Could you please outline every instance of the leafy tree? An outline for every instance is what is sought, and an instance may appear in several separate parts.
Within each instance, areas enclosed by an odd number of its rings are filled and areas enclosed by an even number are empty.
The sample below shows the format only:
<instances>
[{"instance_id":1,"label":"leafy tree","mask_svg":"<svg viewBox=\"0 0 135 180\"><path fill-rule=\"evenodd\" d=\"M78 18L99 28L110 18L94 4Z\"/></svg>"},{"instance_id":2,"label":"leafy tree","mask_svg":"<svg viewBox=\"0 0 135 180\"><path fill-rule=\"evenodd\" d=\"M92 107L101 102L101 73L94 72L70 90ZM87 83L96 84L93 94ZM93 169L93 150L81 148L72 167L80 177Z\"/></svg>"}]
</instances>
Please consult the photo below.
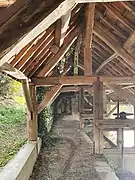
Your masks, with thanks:
<instances>
[{"instance_id":1,"label":"leafy tree","mask_svg":"<svg viewBox=\"0 0 135 180\"><path fill-rule=\"evenodd\" d=\"M0 98L10 98L11 97L11 93L10 88L11 90L11 85L12 79L6 75L1 73L0 74Z\"/></svg>"}]
</instances>

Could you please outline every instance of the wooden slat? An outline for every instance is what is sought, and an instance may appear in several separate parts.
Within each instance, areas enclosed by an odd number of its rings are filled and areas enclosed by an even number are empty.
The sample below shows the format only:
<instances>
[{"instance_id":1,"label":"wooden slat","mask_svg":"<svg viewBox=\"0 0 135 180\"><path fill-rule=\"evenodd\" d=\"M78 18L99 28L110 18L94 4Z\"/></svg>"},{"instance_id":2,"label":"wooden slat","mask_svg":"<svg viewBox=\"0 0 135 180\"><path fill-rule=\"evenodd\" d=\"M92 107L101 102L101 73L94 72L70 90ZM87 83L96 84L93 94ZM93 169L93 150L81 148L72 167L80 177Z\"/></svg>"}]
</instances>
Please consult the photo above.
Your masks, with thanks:
<instances>
[{"instance_id":1,"label":"wooden slat","mask_svg":"<svg viewBox=\"0 0 135 180\"><path fill-rule=\"evenodd\" d=\"M129 20L124 17L116 10L115 9L112 5L107 4L103 4L104 7L118 20L124 25L131 30L134 30L135 26L131 23L128 21Z\"/></svg>"},{"instance_id":2,"label":"wooden slat","mask_svg":"<svg viewBox=\"0 0 135 180\"><path fill-rule=\"evenodd\" d=\"M97 27L95 27L93 31L96 36L97 36L102 40L109 46L114 50L112 51L115 51L122 59L133 67L135 68L135 60L131 55L126 52L126 50L124 50L118 42L115 42L109 37L103 32L105 31L103 31Z\"/></svg>"},{"instance_id":3,"label":"wooden slat","mask_svg":"<svg viewBox=\"0 0 135 180\"><path fill-rule=\"evenodd\" d=\"M50 72L56 65L64 56L67 51L76 39L80 30L80 27L77 28L71 32L67 38L65 40L63 45L58 52L53 58L48 60L43 68L37 75L37 77L42 77L47 76Z\"/></svg>"},{"instance_id":4,"label":"wooden slat","mask_svg":"<svg viewBox=\"0 0 135 180\"><path fill-rule=\"evenodd\" d=\"M97 68L96 73L98 73L102 70L100 69L103 69L104 66L107 65L107 64L118 56L116 53L114 53L108 58Z\"/></svg>"},{"instance_id":5,"label":"wooden slat","mask_svg":"<svg viewBox=\"0 0 135 180\"><path fill-rule=\"evenodd\" d=\"M134 30L124 44L124 49L128 51L129 52L130 52L130 48L135 44L135 32Z\"/></svg>"},{"instance_id":6,"label":"wooden slat","mask_svg":"<svg viewBox=\"0 0 135 180\"><path fill-rule=\"evenodd\" d=\"M43 32L51 25L63 15L74 6L75 2L75 0L66 0L62 2L57 8L55 7L54 7L55 9L46 16L48 17L46 17L34 28L28 33L27 34L24 38L13 47L11 51L9 51L2 59L1 57L0 66L6 62L12 57L16 54L18 54L23 47L24 47L35 38Z\"/></svg>"},{"instance_id":7,"label":"wooden slat","mask_svg":"<svg viewBox=\"0 0 135 180\"><path fill-rule=\"evenodd\" d=\"M92 32L93 32L94 18L95 6L96 5L92 4L89 3L86 8L85 17L86 21L85 30L84 45L84 67L85 71L84 72L85 76L88 76L92 74L92 45L91 47L92 43Z\"/></svg>"}]
</instances>

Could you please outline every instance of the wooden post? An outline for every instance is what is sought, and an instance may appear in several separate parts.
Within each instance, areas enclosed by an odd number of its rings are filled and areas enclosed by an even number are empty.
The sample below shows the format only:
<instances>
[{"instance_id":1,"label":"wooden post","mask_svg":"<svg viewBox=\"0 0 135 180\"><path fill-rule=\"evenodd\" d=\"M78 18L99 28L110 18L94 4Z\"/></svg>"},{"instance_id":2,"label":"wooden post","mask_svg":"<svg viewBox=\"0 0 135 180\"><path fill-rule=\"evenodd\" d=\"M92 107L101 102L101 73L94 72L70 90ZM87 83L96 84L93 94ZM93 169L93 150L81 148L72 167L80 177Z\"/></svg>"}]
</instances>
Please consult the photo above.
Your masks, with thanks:
<instances>
[{"instance_id":1,"label":"wooden post","mask_svg":"<svg viewBox=\"0 0 135 180\"><path fill-rule=\"evenodd\" d=\"M36 141L37 139L38 134L37 131L37 115L36 100L36 87L33 85L28 86L30 87L30 92L33 106L33 110L31 111L29 111L28 121L27 125L28 131L28 140L31 141Z\"/></svg>"},{"instance_id":2,"label":"wooden post","mask_svg":"<svg viewBox=\"0 0 135 180\"><path fill-rule=\"evenodd\" d=\"M93 138L95 145L95 153L98 154L103 154L103 131L98 129L96 126L96 121L101 121L99 120L103 118L103 82L101 82L99 78L98 78L94 85L94 89L93 104L93 113L94 117L93 122Z\"/></svg>"},{"instance_id":3,"label":"wooden post","mask_svg":"<svg viewBox=\"0 0 135 180\"><path fill-rule=\"evenodd\" d=\"M105 88L103 88L103 108L104 114L107 114L107 98Z\"/></svg>"},{"instance_id":4,"label":"wooden post","mask_svg":"<svg viewBox=\"0 0 135 180\"><path fill-rule=\"evenodd\" d=\"M86 19L85 26L84 42L84 67L85 71L84 72L85 76L90 76L92 73L92 40L94 20L95 4L89 3L88 5L87 3L85 14L85 21Z\"/></svg>"},{"instance_id":5,"label":"wooden post","mask_svg":"<svg viewBox=\"0 0 135 180\"><path fill-rule=\"evenodd\" d=\"M134 148L135 146L135 129L134 131ZM134 107L134 122L135 120L135 105ZM134 97L135 95L135 86L134 88Z\"/></svg>"},{"instance_id":6,"label":"wooden post","mask_svg":"<svg viewBox=\"0 0 135 180\"><path fill-rule=\"evenodd\" d=\"M83 129L84 127L84 118L83 120L82 115L84 112L84 90L82 87L79 92L79 107L80 121L80 129Z\"/></svg>"}]
</instances>

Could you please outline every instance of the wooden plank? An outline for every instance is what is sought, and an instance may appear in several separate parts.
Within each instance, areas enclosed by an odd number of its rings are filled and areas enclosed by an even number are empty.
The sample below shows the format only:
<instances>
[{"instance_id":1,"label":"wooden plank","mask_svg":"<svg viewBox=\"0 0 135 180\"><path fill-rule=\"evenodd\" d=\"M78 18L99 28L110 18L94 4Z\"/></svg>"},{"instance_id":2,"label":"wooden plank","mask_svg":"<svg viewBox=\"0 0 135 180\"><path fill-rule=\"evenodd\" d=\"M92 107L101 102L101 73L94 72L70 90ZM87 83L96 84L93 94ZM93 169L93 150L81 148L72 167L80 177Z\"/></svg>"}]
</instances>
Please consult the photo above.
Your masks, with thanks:
<instances>
[{"instance_id":1,"label":"wooden plank","mask_svg":"<svg viewBox=\"0 0 135 180\"><path fill-rule=\"evenodd\" d=\"M27 122L28 126L28 140L31 141L36 141L38 136L37 127L37 115L36 100L36 87L32 85L30 85L29 89L30 87L31 100L32 98L33 111L30 111L29 113L28 124Z\"/></svg>"},{"instance_id":2,"label":"wooden plank","mask_svg":"<svg viewBox=\"0 0 135 180\"><path fill-rule=\"evenodd\" d=\"M16 79L18 80L22 80L27 78L23 73L10 65L11 64L6 63L4 64L0 67L0 71L1 71Z\"/></svg>"},{"instance_id":3,"label":"wooden plank","mask_svg":"<svg viewBox=\"0 0 135 180\"><path fill-rule=\"evenodd\" d=\"M22 85L23 89L26 102L29 112L32 112L33 110L33 105L32 98L30 92L31 94L30 89L28 79L24 79L26 80L22 80Z\"/></svg>"},{"instance_id":4,"label":"wooden plank","mask_svg":"<svg viewBox=\"0 0 135 180\"><path fill-rule=\"evenodd\" d=\"M128 38L124 44L124 49L128 51L128 52L132 51L130 50L131 48L135 43L135 29Z\"/></svg>"},{"instance_id":5,"label":"wooden plank","mask_svg":"<svg viewBox=\"0 0 135 180\"><path fill-rule=\"evenodd\" d=\"M123 24L123 25L131 30L134 30L135 26L131 23L129 22L127 18L123 17L117 10L118 9L115 9L112 5L108 4L103 4L103 5L113 16L115 18Z\"/></svg>"},{"instance_id":6,"label":"wooden plank","mask_svg":"<svg viewBox=\"0 0 135 180\"><path fill-rule=\"evenodd\" d=\"M86 21L85 28L84 43L84 67L85 71L84 72L85 76L88 76L92 74L92 45L91 47L92 43L92 33L93 31L94 19L95 5L90 3L89 3L86 8L85 17Z\"/></svg>"},{"instance_id":7,"label":"wooden plank","mask_svg":"<svg viewBox=\"0 0 135 180\"><path fill-rule=\"evenodd\" d=\"M5 56L1 58L0 65L0 66L6 62L12 57L20 52L23 47L24 47L35 38L43 32L57 20L63 15L71 9L75 4L75 0L67 0L63 1L58 7L54 7L56 8L51 12L49 12L49 14L35 27L28 33L27 34L27 35L23 37L21 41L16 44Z\"/></svg>"},{"instance_id":8,"label":"wooden plank","mask_svg":"<svg viewBox=\"0 0 135 180\"><path fill-rule=\"evenodd\" d=\"M106 86L113 90L115 94L119 95L117 96L123 99L130 104L134 106L135 106L135 99L134 95L130 93L127 89L123 89L119 87L115 86L117 85L106 84Z\"/></svg>"},{"instance_id":9,"label":"wooden plank","mask_svg":"<svg viewBox=\"0 0 135 180\"><path fill-rule=\"evenodd\" d=\"M37 77L42 77L47 76L56 65L64 56L65 54L76 39L80 30L80 27L77 28L71 32L65 40L63 45L60 49L57 54L47 61L46 60L46 64L45 65L37 75Z\"/></svg>"},{"instance_id":10,"label":"wooden plank","mask_svg":"<svg viewBox=\"0 0 135 180\"><path fill-rule=\"evenodd\" d=\"M118 56L116 53L114 53L108 58L97 68L96 73L98 73L102 70L105 65L106 65Z\"/></svg>"},{"instance_id":11,"label":"wooden plank","mask_svg":"<svg viewBox=\"0 0 135 180\"><path fill-rule=\"evenodd\" d=\"M93 124L93 137L95 145L95 153L98 154L102 154L103 152L103 134L102 130L100 130L97 128L96 121L99 122L100 122L101 119L103 119L103 84L98 77L97 80L94 84L93 86L94 90L93 101L93 117L94 115Z\"/></svg>"},{"instance_id":12,"label":"wooden plank","mask_svg":"<svg viewBox=\"0 0 135 180\"><path fill-rule=\"evenodd\" d=\"M122 59L133 67L135 68L135 60L130 54L125 51L127 50L124 50L118 42L114 42L110 37L107 37L109 36L105 34L104 31L103 32L100 28L96 27L95 27L93 31L93 33L97 36L109 46L111 46L109 47L113 49L112 50L116 52Z\"/></svg>"},{"instance_id":13,"label":"wooden plank","mask_svg":"<svg viewBox=\"0 0 135 180\"><path fill-rule=\"evenodd\" d=\"M96 76L87 77L83 76L67 76L63 77L53 77L41 78L43 77L39 78L32 78L32 82L36 85L39 86L44 85L48 86L47 85L49 86L50 85L92 85L96 80L97 79Z\"/></svg>"}]
</instances>

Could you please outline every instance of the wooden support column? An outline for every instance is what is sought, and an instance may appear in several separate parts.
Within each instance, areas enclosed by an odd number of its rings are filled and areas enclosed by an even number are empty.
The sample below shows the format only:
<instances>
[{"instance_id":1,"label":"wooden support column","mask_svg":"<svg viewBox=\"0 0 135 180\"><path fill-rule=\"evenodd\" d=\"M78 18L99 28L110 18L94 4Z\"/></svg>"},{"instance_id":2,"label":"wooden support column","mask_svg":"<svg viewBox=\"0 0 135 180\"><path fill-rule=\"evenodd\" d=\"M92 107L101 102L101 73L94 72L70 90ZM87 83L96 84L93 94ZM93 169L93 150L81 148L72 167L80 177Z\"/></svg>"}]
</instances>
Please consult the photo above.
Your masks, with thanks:
<instances>
[{"instance_id":1,"label":"wooden support column","mask_svg":"<svg viewBox=\"0 0 135 180\"><path fill-rule=\"evenodd\" d=\"M85 26L84 44L84 62L85 76L90 76L92 73L92 45L91 47L92 43L92 36L94 21L94 20L95 4L90 3L86 6L85 19L86 19Z\"/></svg>"},{"instance_id":2,"label":"wooden support column","mask_svg":"<svg viewBox=\"0 0 135 180\"><path fill-rule=\"evenodd\" d=\"M107 114L107 98L105 88L103 88L103 114Z\"/></svg>"},{"instance_id":3,"label":"wooden support column","mask_svg":"<svg viewBox=\"0 0 135 180\"><path fill-rule=\"evenodd\" d=\"M84 112L84 90L82 87L79 92L79 107L80 121L80 129L83 129L84 127L84 118L83 120L82 115Z\"/></svg>"},{"instance_id":4,"label":"wooden support column","mask_svg":"<svg viewBox=\"0 0 135 180\"><path fill-rule=\"evenodd\" d=\"M99 78L98 78L96 82L94 84L94 88L93 105L93 113L94 117L93 122L93 138L95 145L95 153L98 154L102 154L103 152L103 131L98 129L96 125L96 121L100 121L103 117L103 82L101 82Z\"/></svg>"},{"instance_id":5,"label":"wooden support column","mask_svg":"<svg viewBox=\"0 0 135 180\"><path fill-rule=\"evenodd\" d=\"M22 84L23 88L26 101L26 102L28 109L27 123L28 139L30 141L36 141L37 139L37 115L36 100L36 87L33 85L29 85L28 81L27 80L23 80Z\"/></svg>"}]
</instances>

